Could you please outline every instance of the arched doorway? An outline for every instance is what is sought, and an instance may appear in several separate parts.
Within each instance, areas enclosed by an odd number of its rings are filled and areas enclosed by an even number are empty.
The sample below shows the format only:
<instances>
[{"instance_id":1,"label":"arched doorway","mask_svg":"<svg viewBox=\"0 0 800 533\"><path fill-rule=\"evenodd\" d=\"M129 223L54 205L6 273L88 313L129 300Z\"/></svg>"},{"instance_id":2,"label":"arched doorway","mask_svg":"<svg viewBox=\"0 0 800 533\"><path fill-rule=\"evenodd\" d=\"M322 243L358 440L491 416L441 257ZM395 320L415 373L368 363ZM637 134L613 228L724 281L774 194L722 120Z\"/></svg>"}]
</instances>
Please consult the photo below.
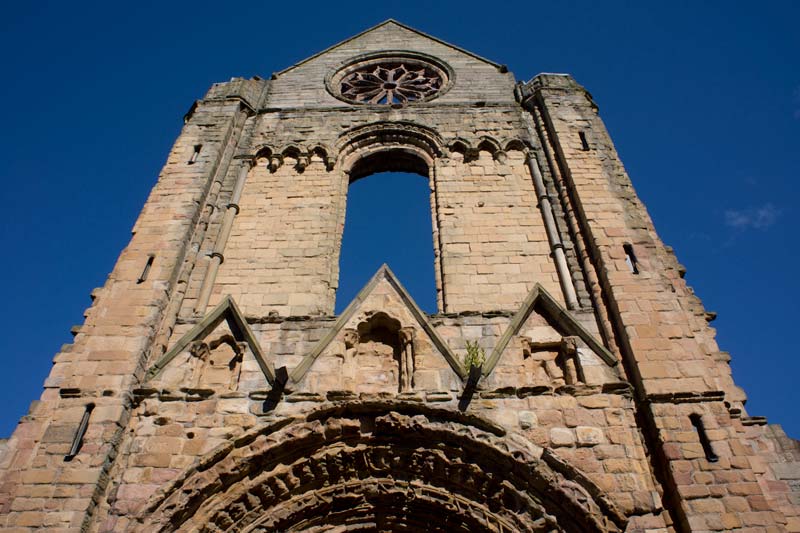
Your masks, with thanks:
<instances>
[{"instance_id":1,"label":"arched doorway","mask_svg":"<svg viewBox=\"0 0 800 533\"><path fill-rule=\"evenodd\" d=\"M508 434L504 429L478 417L409 402L387 401L364 401L328 405L305 415L284 418L252 431L206 457L155 496L133 530L147 531L260 532L422 531L453 532L556 532L612 532L625 530L625 519L599 489L549 452Z\"/></svg>"}]
</instances>

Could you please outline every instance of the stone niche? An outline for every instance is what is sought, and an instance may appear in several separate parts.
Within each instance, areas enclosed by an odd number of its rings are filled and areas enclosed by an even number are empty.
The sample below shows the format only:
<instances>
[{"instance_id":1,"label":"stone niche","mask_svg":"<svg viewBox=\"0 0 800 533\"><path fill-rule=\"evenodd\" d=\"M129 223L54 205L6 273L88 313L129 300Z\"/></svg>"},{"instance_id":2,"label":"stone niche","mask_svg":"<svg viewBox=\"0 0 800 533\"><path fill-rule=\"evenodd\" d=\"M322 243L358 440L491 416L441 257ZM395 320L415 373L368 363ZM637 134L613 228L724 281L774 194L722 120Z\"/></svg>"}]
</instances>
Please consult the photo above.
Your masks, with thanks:
<instances>
[{"instance_id":1,"label":"stone niche","mask_svg":"<svg viewBox=\"0 0 800 533\"><path fill-rule=\"evenodd\" d=\"M344 336L345 349L342 355L342 372L344 389L358 392L408 392L412 390L414 369L413 328L404 328L398 320L383 312L377 312L358 324L356 329L345 329Z\"/></svg>"},{"instance_id":2,"label":"stone niche","mask_svg":"<svg viewBox=\"0 0 800 533\"><path fill-rule=\"evenodd\" d=\"M202 390L224 392L238 390L244 356L248 350L246 343L237 341L229 331L225 330L220 332L216 332L205 339L192 341L183 352L165 368L164 372L149 384L160 388L171 390Z\"/></svg>"}]
</instances>

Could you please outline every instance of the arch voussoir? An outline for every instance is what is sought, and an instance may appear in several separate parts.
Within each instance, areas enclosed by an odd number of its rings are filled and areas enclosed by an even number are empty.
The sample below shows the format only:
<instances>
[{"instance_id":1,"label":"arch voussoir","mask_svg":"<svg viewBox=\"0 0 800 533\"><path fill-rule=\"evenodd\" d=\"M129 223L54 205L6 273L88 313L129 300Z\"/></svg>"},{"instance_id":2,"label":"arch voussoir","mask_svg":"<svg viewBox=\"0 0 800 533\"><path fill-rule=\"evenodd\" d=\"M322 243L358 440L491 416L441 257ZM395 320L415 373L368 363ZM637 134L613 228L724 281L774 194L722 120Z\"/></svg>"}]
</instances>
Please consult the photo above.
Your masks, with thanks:
<instances>
[{"instance_id":1,"label":"arch voussoir","mask_svg":"<svg viewBox=\"0 0 800 533\"><path fill-rule=\"evenodd\" d=\"M429 531L585 531L612 532L624 529L625 519L584 476L567 477L544 461L541 449L504 435L490 421L404 402L377 402L326 406L303 417L295 417L281 428L261 427L238 439L237 444L178 480L154 499L136 526L148 531L298 531L337 530L413 530L413 524L426 524Z\"/></svg>"}]
</instances>

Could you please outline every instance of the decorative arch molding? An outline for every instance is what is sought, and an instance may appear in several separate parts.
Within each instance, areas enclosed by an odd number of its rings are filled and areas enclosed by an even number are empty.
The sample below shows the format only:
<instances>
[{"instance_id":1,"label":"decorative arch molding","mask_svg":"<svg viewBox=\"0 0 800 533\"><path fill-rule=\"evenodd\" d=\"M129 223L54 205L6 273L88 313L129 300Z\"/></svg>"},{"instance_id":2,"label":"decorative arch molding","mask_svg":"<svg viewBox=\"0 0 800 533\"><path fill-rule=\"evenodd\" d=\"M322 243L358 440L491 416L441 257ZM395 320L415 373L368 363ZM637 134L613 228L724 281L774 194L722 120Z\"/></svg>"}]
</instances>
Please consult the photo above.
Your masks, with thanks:
<instances>
[{"instance_id":1,"label":"decorative arch molding","mask_svg":"<svg viewBox=\"0 0 800 533\"><path fill-rule=\"evenodd\" d=\"M507 152L532 150L530 143L522 139L512 138L497 139L486 135L473 139L455 137L445 141L432 129L412 122L394 121L383 121L355 128L341 135L333 148L325 143L307 144L287 143L282 145L264 144L258 147L253 158L257 163L265 162L272 173L283 165L285 157L297 160L296 167L301 171L308 165L311 157L315 155L321 158L330 172L338 162L345 172L351 173L359 162L379 153L390 151L406 155L411 159L418 159L416 163L408 161L403 165L411 172L425 174L420 162L429 168L435 159L450 153L461 153L467 161L476 159L480 151L486 151L498 160L502 160ZM355 168L355 180L372 168L365 166L361 169ZM384 169L374 169L378 173Z\"/></svg>"},{"instance_id":2,"label":"decorative arch molding","mask_svg":"<svg viewBox=\"0 0 800 533\"><path fill-rule=\"evenodd\" d=\"M472 145L473 143L466 139L461 137L456 137L447 142L447 145L450 151L450 152L454 152L464 154L471 150L473 150Z\"/></svg>"},{"instance_id":3,"label":"decorative arch molding","mask_svg":"<svg viewBox=\"0 0 800 533\"><path fill-rule=\"evenodd\" d=\"M343 171L349 174L352 181L373 173L391 169L380 167L374 156L382 152L393 152L392 170L403 170L427 176L427 171L432 165L434 160L444 154L445 145L438 133L431 129L415 123L399 121L382 121L352 129L342 134L337 141L338 155L337 161Z\"/></svg>"},{"instance_id":4,"label":"decorative arch molding","mask_svg":"<svg viewBox=\"0 0 800 533\"><path fill-rule=\"evenodd\" d=\"M499 142L502 147L503 145L503 150L507 152L512 151L519 151L524 152L527 150L532 150L533 148L529 142L520 139L514 138L510 139L501 139Z\"/></svg>"},{"instance_id":5,"label":"decorative arch molding","mask_svg":"<svg viewBox=\"0 0 800 533\"><path fill-rule=\"evenodd\" d=\"M550 451L531 444L524 438L478 416L409 402L379 400L328 404L307 414L288 417L252 430L211 452L150 499L130 531L338 531L337 526L349 525L347 531L413 530L413 526L424 523L429 531L619 532L625 529L627 519L597 486Z\"/></svg>"},{"instance_id":6,"label":"decorative arch molding","mask_svg":"<svg viewBox=\"0 0 800 533\"><path fill-rule=\"evenodd\" d=\"M478 141L477 149L487 151L493 155L503 150L499 143L493 138L489 136L481 136Z\"/></svg>"},{"instance_id":7,"label":"decorative arch molding","mask_svg":"<svg viewBox=\"0 0 800 533\"><path fill-rule=\"evenodd\" d=\"M480 151L485 151L491 154L494 159L499 161L503 161L508 151L516 151L525 152L534 148L526 141L514 138L510 139L496 139L490 136L485 135L478 138L471 140L461 137L456 137L447 141L446 145L451 153L459 153L463 155L465 161L471 161L477 159Z\"/></svg>"},{"instance_id":8,"label":"decorative arch molding","mask_svg":"<svg viewBox=\"0 0 800 533\"><path fill-rule=\"evenodd\" d=\"M254 159L258 165L264 161L271 172L275 172L283 165L285 158L291 158L296 161L295 168L301 172L309 165L312 156L316 156L320 157L326 166L326 170L331 171L334 167L334 159L332 156L332 150L326 145L321 143L306 145L302 145L294 143L290 143L282 146L278 146L267 144L259 146L255 151Z\"/></svg>"}]
</instances>

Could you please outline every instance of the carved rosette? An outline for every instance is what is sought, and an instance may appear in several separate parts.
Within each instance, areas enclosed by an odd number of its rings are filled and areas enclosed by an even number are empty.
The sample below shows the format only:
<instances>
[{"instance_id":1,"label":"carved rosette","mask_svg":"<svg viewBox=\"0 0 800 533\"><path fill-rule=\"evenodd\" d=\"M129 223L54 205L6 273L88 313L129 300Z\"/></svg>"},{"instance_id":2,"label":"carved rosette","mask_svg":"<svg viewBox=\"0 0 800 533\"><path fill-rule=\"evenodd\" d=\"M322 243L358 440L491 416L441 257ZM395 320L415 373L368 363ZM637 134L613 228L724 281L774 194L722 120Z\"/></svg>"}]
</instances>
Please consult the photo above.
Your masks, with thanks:
<instances>
[{"instance_id":1,"label":"carved rosette","mask_svg":"<svg viewBox=\"0 0 800 533\"><path fill-rule=\"evenodd\" d=\"M426 101L441 95L452 85L453 73L451 69L439 60L422 54L407 52L388 52L375 56L361 56L345 64L330 75L326 81L329 92L339 99L352 104L366 104L386 106L401 107L417 102Z\"/></svg>"},{"instance_id":2,"label":"carved rosette","mask_svg":"<svg viewBox=\"0 0 800 533\"><path fill-rule=\"evenodd\" d=\"M444 82L441 75L437 70L424 65L407 65L403 63L385 63L374 66L368 66L349 74L342 80L340 88L342 96L358 103L387 104L397 104L404 105L414 101L421 100L438 92Z\"/></svg>"}]
</instances>

